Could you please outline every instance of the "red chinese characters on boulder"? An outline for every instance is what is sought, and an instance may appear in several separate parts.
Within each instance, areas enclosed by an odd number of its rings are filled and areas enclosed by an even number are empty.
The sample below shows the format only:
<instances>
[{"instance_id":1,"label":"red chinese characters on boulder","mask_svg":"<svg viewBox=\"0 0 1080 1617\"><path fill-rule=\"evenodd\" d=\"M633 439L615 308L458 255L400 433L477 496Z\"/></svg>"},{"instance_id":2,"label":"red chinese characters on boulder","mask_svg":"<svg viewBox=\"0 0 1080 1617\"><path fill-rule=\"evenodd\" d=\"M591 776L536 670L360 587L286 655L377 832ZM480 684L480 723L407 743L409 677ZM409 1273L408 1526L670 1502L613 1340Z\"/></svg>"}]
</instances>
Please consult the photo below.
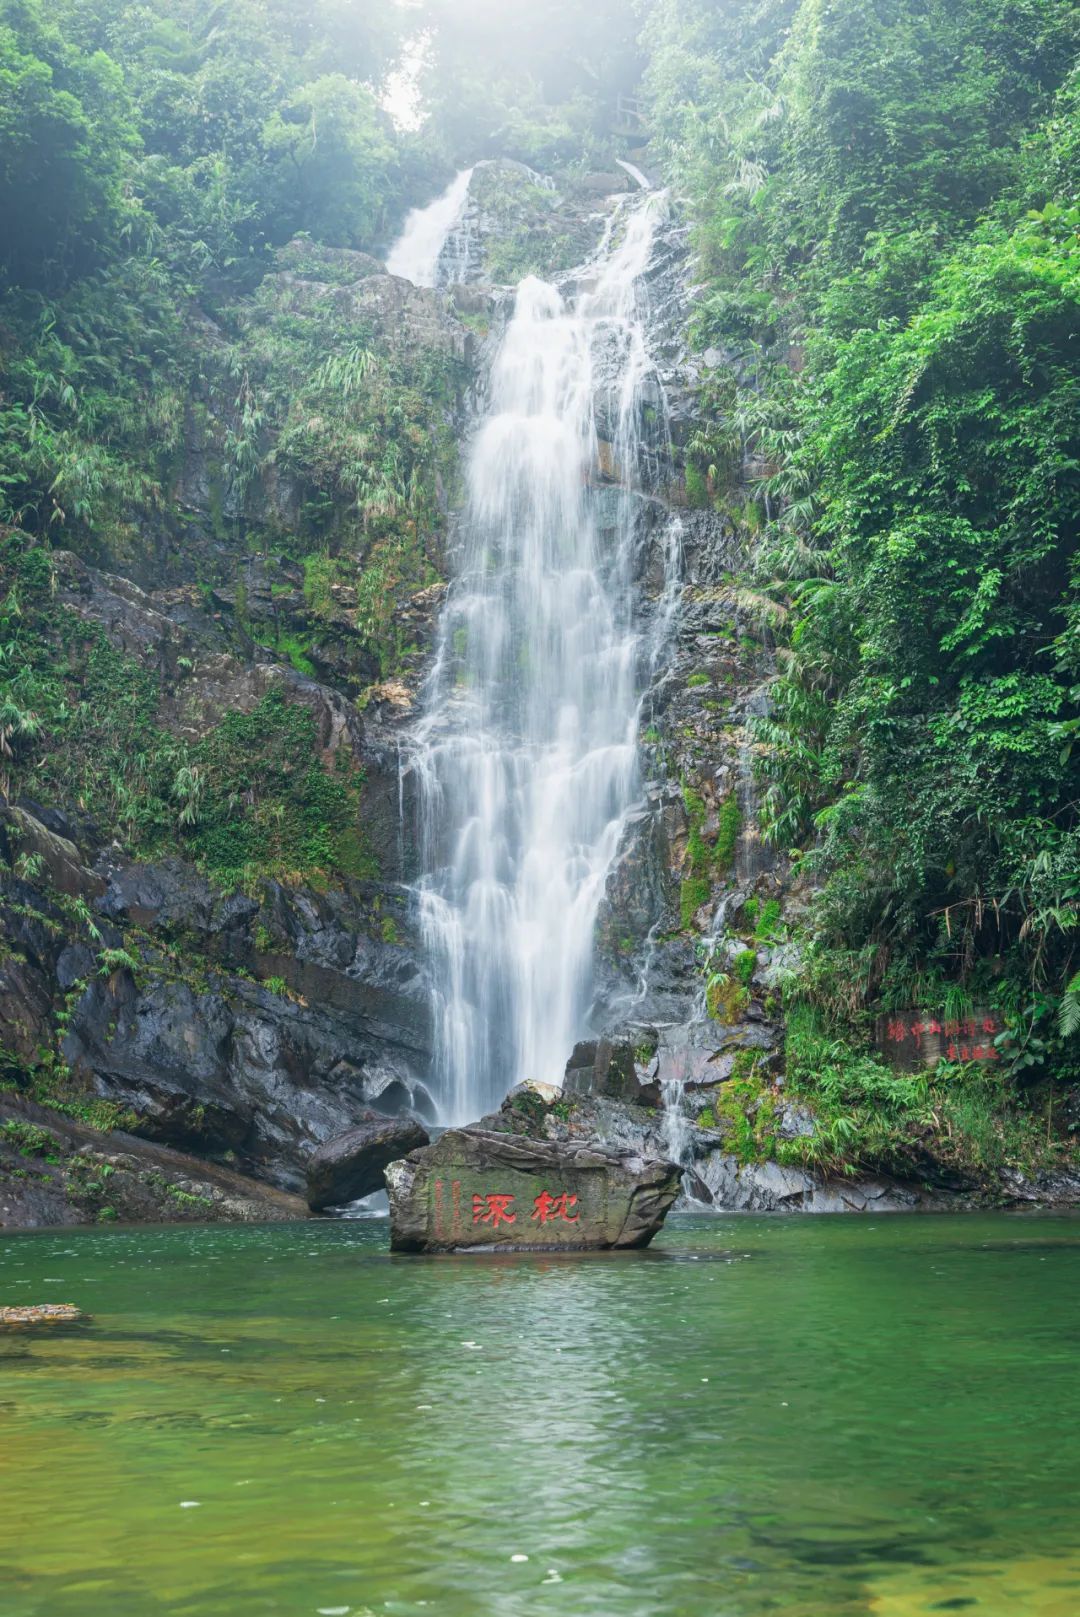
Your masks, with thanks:
<instances>
[{"instance_id":1,"label":"red chinese characters on boulder","mask_svg":"<svg viewBox=\"0 0 1080 1617\"><path fill-rule=\"evenodd\" d=\"M513 1208L515 1196L508 1193L475 1193L472 1199L473 1225L483 1224L494 1228L517 1223L517 1215ZM578 1201L577 1196L566 1192L553 1194L544 1189L534 1200L531 1221L544 1226L551 1222L561 1221L572 1224L578 1223L580 1215L574 1211ZM437 1185L436 1206L437 1218L441 1212L441 1182Z\"/></svg>"},{"instance_id":2,"label":"red chinese characters on boulder","mask_svg":"<svg viewBox=\"0 0 1080 1617\"><path fill-rule=\"evenodd\" d=\"M993 1014L981 1013L960 1018L908 1014L904 1017L896 1014L879 1024L878 1042L894 1061L910 1065L933 1065L940 1058L955 1062L995 1062L1002 1059L998 1041L1004 1030L1000 1019Z\"/></svg>"},{"instance_id":3,"label":"red chinese characters on boulder","mask_svg":"<svg viewBox=\"0 0 1080 1617\"><path fill-rule=\"evenodd\" d=\"M550 1221L562 1220L568 1223L578 1223L579 1215L570 1211L577 1203L578 1198L565 1192L553 1197L546 1189L534 1201L534 1210L531 1216L533 1221L538 1221L543 1227Z\"/></svg>"},{"instance_id":4,"label":"red chinese characters on boulder","mask_svg":"<svg viewBox=\"0 0 1080 1617\"><path fill-rule=\"evenodd\" d=\"M509 1210L515 1199L513 1194L489 1193L485 1195L473 1194L473 1224L486 1224L496 1228L503 1224L515 1224L517 1215Z\"/></svg>"}]
</instances>

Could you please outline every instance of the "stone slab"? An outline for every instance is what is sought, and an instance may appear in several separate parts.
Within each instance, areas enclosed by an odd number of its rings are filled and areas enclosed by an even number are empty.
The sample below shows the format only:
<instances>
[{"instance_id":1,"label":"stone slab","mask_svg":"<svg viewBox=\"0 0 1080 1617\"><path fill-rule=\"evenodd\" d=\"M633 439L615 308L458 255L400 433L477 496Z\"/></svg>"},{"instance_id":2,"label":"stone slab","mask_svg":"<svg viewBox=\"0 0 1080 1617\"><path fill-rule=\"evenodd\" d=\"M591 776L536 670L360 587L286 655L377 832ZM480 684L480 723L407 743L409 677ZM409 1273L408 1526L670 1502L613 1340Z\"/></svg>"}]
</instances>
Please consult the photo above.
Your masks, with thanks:
<instances>
[{"instance_id":1,"label":"stone slab","mask_svg":"<svg viewBox=\"0 0 1080 1617\"><path fill-rule=\"evenodd\" d=\"M680 1170L675 1164L633 1155L613 1153L575 1142L555 1142L475 1129L449 1130L433 1145L387 1167L386 1180L390 1198L391 1246L395 1252L444 1252L470 1250L608 1250L646 1247L660 1228L680 1189Z\"/></svg>"}]
</instances>

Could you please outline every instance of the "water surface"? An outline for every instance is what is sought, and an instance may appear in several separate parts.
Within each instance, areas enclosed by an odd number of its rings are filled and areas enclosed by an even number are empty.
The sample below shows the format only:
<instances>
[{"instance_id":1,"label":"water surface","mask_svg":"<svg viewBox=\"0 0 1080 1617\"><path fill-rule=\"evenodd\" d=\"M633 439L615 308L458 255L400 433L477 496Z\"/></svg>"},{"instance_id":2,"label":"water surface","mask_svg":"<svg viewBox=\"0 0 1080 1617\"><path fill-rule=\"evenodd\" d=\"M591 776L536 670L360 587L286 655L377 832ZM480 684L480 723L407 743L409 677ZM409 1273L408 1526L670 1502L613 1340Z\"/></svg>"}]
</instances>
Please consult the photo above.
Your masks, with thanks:
<instances>
[{"instance_id":1,"label":"water surface","mask_svg":"<svg viewBox=\"0 0 1080 1617\"><path fill-rule=\"evenodd\" d=\"M1080 1609L1080 1221L997 1216L947 1219L674 1219L650 1254L614 1257L391 1259L384 1222L57 1232L0 1237L0 1301L74 1301L96 1316L87 1330L0 1340L0 1609L6 1617L251 1617L265 1613L427 1613L445 1617L863 1617L962 1611L977 1617L1074 1617Z\"/></svg>"}]
</instances>

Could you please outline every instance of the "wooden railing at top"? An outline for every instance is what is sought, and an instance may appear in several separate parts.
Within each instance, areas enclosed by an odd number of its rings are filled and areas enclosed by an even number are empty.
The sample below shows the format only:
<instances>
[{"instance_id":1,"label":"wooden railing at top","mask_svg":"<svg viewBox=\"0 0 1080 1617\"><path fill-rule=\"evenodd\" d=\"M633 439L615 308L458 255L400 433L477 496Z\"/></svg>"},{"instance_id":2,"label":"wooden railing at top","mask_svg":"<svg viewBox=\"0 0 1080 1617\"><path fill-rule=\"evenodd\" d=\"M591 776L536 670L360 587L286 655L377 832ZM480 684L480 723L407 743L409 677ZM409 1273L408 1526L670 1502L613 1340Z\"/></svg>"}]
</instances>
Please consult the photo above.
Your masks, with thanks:
<instances>
[{"instance_id":1,"label":"wooden railing at top","mask_svg":"<svg viewBox=\"0 0 1080 1617\"><path fill-rule=\"evenodd\" d=\"M631 131L645 128L645 119L640 98L623 94L619 94L617 98L616 111L616 124L618 129L625 129Z\"/></svg>"}]
</instances>

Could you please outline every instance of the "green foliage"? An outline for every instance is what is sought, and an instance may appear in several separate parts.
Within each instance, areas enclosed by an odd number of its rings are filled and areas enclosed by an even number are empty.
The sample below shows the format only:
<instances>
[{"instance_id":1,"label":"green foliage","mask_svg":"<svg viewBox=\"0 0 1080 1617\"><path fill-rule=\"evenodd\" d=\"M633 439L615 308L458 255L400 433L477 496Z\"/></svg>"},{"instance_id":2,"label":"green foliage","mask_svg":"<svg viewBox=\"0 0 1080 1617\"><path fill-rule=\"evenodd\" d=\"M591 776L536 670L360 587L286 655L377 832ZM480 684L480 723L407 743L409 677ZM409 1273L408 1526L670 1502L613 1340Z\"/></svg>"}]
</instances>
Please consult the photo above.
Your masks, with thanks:
<instances>
[{"instance_id":1,"label":"green foliage","mask_svg":"<svg viewBox=\"0 0 1080 1617\"><path fill-rule=\"evenodd\" d=\"M279 691L271 691L249 714L231 712L200 746L197 752L207 780L207 800L196 825L188 832L187 843L210 872L226 885L269 871L300 878L318 872L340 871L352 875L370 874L371 867L357 829L361 772L340 751L332 769L317 757L314 719L308 711L287 702Z\"/></svg>"},{"instance_id":2,"label":"green foliage","mask_svg":"<svg viewBox=\"0 0 1080 1617\"><path fill-rule=\"evenodd\" d=\"M7 0L0 5L0 207L5 221L0 258L0 518L87 548L119 549L138 540L138 528L164 509L188 406L207 388L220 391L221 354L202 351L197 304L235 326L233 299L252 290L272 266L274 251L301 231L335 247L379 246L401 206L403 175L399 143L379 109L371 81L389 65L406 22L393 0L373 0L358 12L331 0L313 0L300 23L279 0L185 0L181 7L100 0ZM232 502L239 505L262 468L267 427L263 399L247 384L242 363L232 367L236 409L227 433ZM329 388L352 357L346 352L327 363L325 347L317 358Z\"/></svg>"},{"instance_id":3,"label":"green foliage","mask_svg":"<svg viewBox=\"0 0 1080 1617\"><path fill-rule=\"evenodd\" d=\"M59 1141L49 1131L28 1121L12 1118L0 1123L0 1141L14 1147L21 1155L28 1157L55 1157L60 1151Z\"/></svg>"},{"instance_id":4,"label":"green foliage","mask_svg":"<svg viewBox=\"0 0 1080 1617\"><path fill-rule=\"evenodd\" d=\"M706 980L705 1000L707 1012L712 1019L727 1027L735 1025L749 1001L749 992L747 986L727 972L717 971L709 974Z\"/></svg>"},{"instance_id":5,"label":"green foliage","mask_svg":"<svg viewBox=\"0 0 1080 1617\"><path fill-rule=\"evenodd\" d=\"M990 997L1022 1028L1030 1065L1011 1074L1027 1086L1052 1061L1077 1071L1073 1009L1080 789L1080 631L1075 554L1080 514L1080 328L1077 13L1065 0L894 0L748 0L718 9L698 0L660 0L646 24L653 116L673 174L692 201L706 284L697 309L697 338L739 358L709 375L689 460L707 498L753 474L725 498L756 550L744 603L780 643L770 716L754 724L766 833L820 885L804 941L803 986L858 1046L869 1007L909 998L929 981Z\"/></svg>"},{"instance_id":6,"label":"green foliage","mask_svg":"<svg viewBox=\"0 0 1080 1617\"><path fill-rule=\"evenodd\" d=\"M683 930L689 930L693 925L696 914L709 900L711 893L711 884L707 876L692 876L683 880L680 886L680 921Z\"/></svg>"},{"instance_id":7,"label":"green foliage","mask_svg":"<svg viewBox=\"0 0 1080 1617\"><path fill-rule=\"evenodd\" d=\"M169 1198L179 1207L194 1213L206 1212L214 1208L212 1199L199 1194L186 1191L179 1186L170 1183L165 1185L165 1191Z\"/></svg>"},{"instance_id":8,"label":"green foliage","mask_svg":"<svg viewBox=\"0 0 1080 1617\"><path fill-rule=\"evenodd\" d=\"M754 917L754 933L755 941L766 944L775 939L782 926L782 909L779 899L769 899L759 906Z\"/></svg>"},{"instance_id":9,"label":"green foliage","mask_svg":"<svg viewBox=\"0 0 1080 1617\"><path fill-rule=\"evenodd\" d=\"M0 636L8 635L8 654L0 658L0 710L33 715L33 724L12 731L7 768L11 785L33 778L33 795L40 800L79 801L87 811L124 834L133 848L149 853L182 847L222 884L234 884L268 874L299 879L323 875L370 876L373 867L360 827L361 771L342 750L329 761L320 756L315 719L309 710L289 702L280 690L272 689L250 713L233 712L198 742L183 742L157 725L158 685L155 675L113 649L100 628L83 622L54 600L48 554L18 534L0 540ZM100 957L103 972L138 964L121 951L107 950ZM71 917L93 927L89 912Z\"/></svg>"},{"instance_id":10,"label":"green foliage","mask_svg":"<svg viewBox=\"0 0 1080 1617\"><path fill-rule=\"evenodd\" d=\"M924 1140L932 1133L940 1157L963 1174L991 1175L1006 1167L1028 1170L1045 1165L1062 1148L1047 1142L1045 1121L1010 1092L1000 1072L977 1063L966 1066L942 1063L936 1072L927 1069L911 1074L894 1072L881 1059L835 1035L812 1005L799 1002L789 1007L786 1058L789 1089L808 1100L818 1120L814 1136L784 1144L782 1160L849 1172L862 1168L885 1168L901 1173L917 1171Z\"/></svg>"},{"instance_id":11,"label":"green foliage","mask_svg":"<svg viewBox=\"0 0 1080 1617\"><path fill-rule=\"evenodd\" d=\"M0 7L0 210L5 226L0 241L0 274L25 286L51 290L96 266L109 244L139 212L124 194L127 171L138 144L131 100L121 72L103 51L84 50L64 36L54 11L35 0L5 0Z\"/></svg>"},{"instance_id":12,"label":"green foliage","mask_svg":"<svg viewBox=\"0 0 1080 1617\"><path fill-rule=\"evenodd\" d=\"M433 30L433 47L424 86L432 111L433 136L452 162L475 162L478 156L513 157L546 171L573 162L596 166L610 159L618 96L635 88L639 69L636 8L620 0L598 0L585 10L568 0L536 0L526 8L497 8L482 0L422 0L420 15Z\"/></svg>"},{"instance_id":13,"label":"green foliage","mask_svg":"<svg viewBox=\"0 0 1080 1617\"><path fill-rule=\"evenodd\" d=\"M741 813L737 798L732 794L722 804L719 811L719 827L714 854L717 869L722 872L730 869L733 865L736 847L742 827Z\"/></svg>"},{"instance_id":14,"label":"green foliage","mask_svg":"<svg viewBox=\"0 0 1080 1617\"><path fill-rule=\"evenodd\" d=\"M745 988L749 988L757 966L756 950L746 949L737 954L732 963L732 970L735 978Z\"/></svg>"},{"instance_id":15,"label":"green foliage","mask_svg":"<svg viewBox=\"0 0 1080 1617\"><path fill-rule=\"evenodd\" d=\"M119 947L117 948L107 948L101 951L98 957L98 973L102 976L110 976L118 971L125 970L134 973L138 968L138 961L129 950Z\"/></svg>"}]
</instances>

